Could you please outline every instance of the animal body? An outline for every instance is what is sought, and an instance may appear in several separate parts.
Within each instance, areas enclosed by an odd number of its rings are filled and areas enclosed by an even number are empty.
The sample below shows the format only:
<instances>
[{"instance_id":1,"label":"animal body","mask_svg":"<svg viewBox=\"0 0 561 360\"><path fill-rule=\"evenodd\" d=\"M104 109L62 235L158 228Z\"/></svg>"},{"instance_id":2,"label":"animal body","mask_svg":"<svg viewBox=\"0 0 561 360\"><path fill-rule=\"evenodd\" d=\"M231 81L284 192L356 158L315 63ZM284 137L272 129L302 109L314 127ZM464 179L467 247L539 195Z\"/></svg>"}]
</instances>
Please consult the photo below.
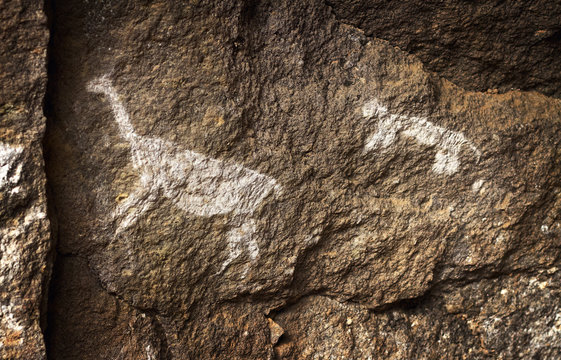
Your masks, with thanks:
<instances>
[{"instance_id":1,"label":"animal body","mask_svg":"<svg viewBox=\"0 0 561 360\"><path fill-rule=\"evenodd\" d=\"M367 139L364 149L365 153L375 150L384 150L397 141L398 137L400 133L408 137L411 137L421 144L430 146L434 146L438 148L432 170L439 174L451 175L458 171L460 163L459 156L462 148L465 147L473 152L479 161L481 153L462 133L449 130L430 122L427 118L394 114L390 113L387 108L379 103L377 99L372 99L362 107L363 117L370 118L374 117L378 118L377 131Z\"/></svg>"},{"instance_id":2,"label":"animal body","mask_svg":"<svg viewBox=\"0 0 561 360\"><path fill-rule=\"evenodd\" d=\"M126 109L107 75L90 81L87 86L88 91L101 94L107 98L118 126L121 137L130 144L132 166L140 172L140 184L133 193L118 206L114 213L114 217L120 220L117 230L117 234L133 226L140 216L154 207L159 196L166 196L178 207L191 214L206 217L223 214L231 214L230 222L235 228L228 232L230 255L221 268L222 272L236 258L241 255L241 247L246 243L252 261L257 258L259 251L254 234L256 230L255 222L251 217L255 209L267 196L280 187L273 178L237 164L212 158L196 152L180 148L175 144L153 137L141 136L136 133Z\"/></svg>"}]
</instances>

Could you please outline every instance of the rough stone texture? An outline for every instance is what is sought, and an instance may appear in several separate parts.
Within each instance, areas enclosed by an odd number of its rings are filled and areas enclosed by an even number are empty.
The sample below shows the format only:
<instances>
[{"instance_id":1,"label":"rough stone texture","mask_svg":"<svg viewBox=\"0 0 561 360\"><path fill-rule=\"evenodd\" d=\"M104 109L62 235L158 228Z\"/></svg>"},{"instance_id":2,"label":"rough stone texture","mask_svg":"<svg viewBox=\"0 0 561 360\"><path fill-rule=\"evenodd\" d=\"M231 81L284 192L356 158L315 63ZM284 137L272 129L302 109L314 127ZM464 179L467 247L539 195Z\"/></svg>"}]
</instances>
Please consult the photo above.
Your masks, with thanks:
<instances>
[{"instance_id":1,"label":"rough stone texture","mask_svg":"<svg viewBox=\"0 0 561 360\"><path fill-rule=\"evenodd\" d=\"M50 358L57 359L113 359L117 360L126 359L143 359L150 358L157 359L162 347L158 336L158 326L150 316L140 313L115 297L107 293L100 285L97 279L90 274L85 260L77 257L70 257L62 256L57 259L57 263L53 276L52 301L49 305L49 330ZM143 354L135 358L130 354Z\"/></svg>"},{"instance_id":2,"label":"rough stone texture","mask_svg":"<svg viewBox=\"0 0 561 360\"><path fill-rule=\"evenodd\" d=\"M542 0L534 1L510 1L494 0L474 1L452 0L443 1L430 0L387 1L383 0L328 0L336 15L341 21L361 28L367 35L387 40L392 44L418 56L427 67L466 89L477 90L497 89L502 92L514 89L533 90L557 97L561 96L561 3L557 1Z\"/></svg>"},{"instance_id":3,"label":"rough stone texture","mask_svg":"<svg viewBox=\"0 0 561 360\"><path fill-rule=\"evenodd\" d=\"M42 299L49 271L47 257L50 247L49 224L47 216L43 154L41 144L45 126L42 108L47 79L46 58L48 31L41 3L34 1L1 1L0 6L0 305L0 359L45 359L45 348L40 323Z\"/></svg>"},{"instance_id":4,"label":"rough stone texture","mask_svg":"<svg viewBox=\"0 0 561 360\"><path fill-rule=\"evenodd\" d=\"M329 359L373 359L377 358L392 359L557 359L561 351L559 339L561 331L561 311L560 272L556 266L533 275L519 274L483 280L457 287L436 288L421 301L406 303L383 312L368 312L362 306L351 303L341 303L323 296L307 297L280 313L276 319L285 331L285 339L274 349L279 359Z\"/></svg>"},{"instance_id":5,"label":"rough stone texture","mask_svg":"<svg viewBox=\"0 0 561 360\"><path fill-rule=\"evenodd\" d=\"M366 358L371 357L479 358L493 355L559 357L561 336L558 331L558 267L561 243L561 101L534 92L480 93L466 91L426 70L419 59L340 21L323 1L217 1L93 2L81 1L55 3L50 101L52 108L46 140L48 173L59 227L57 249L62 259L52 286L50 353L56 360L78 356L168 359ZM503 288L514 302L504 307ZM75 338L71 345L60 343L69 333Z\"/></svg>"}]
</instances>

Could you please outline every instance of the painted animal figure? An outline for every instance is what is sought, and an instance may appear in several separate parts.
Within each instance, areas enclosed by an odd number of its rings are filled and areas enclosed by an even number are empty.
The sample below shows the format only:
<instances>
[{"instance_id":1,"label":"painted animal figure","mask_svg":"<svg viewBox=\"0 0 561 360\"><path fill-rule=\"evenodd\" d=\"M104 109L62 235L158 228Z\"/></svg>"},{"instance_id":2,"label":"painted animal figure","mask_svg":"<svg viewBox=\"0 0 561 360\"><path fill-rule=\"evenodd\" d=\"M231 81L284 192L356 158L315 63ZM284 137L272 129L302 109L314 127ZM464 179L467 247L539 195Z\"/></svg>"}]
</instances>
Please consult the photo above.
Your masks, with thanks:
<instances>
[{"instance_id":1,"label":"painted animal figure","mask_svg":"<svg viewBox=\"0 0 561 360\"><path fill-rule=\"evenodd\" d=\"M439 149L436 155L432 170L439 174L451 175L457 172L460 164L459 157L462 148L465 147L473 152L479 161L481 153L462 133L449 130L434 124L424 117L413 117L389 113L387 108L379 103L377 99L372 99L362 106L362 113L365 118L378 117L378 127L377 132L368 137L364 150L365 153L374 150L384 150L397 141L399 133L414 139L421 144L431 146L435 146Z\"/></svg>"},{"instance_id":2,"label":"painted animal figure","mask_svg":"<svg viewBox=\"0 0 561 360\"><path fill-rule=\"evenodd\" d=\"M140 184L132 194L118 206L114 213L114 217L121 220L116 233L120 233L134 225L140 216L154 207L158 197L164 196L172 200L176 206L191 214L207 217L222 214L231 214L230 222L235 228L228 233L229 245L229 257L222 266L221 273L236 258L241 255L243 244L247 246L252 261L257 258L259 251L255 237L256 226L251 217L257 206L272 192L281 188L273 178L237 164L215 159L190 150L179 150L177 145L158 138L142 136L136 134L128 114L108 76L104 76L90 81L87 86L88 91L103 94L110 104L122 138L130 144L132 166L140 171Z\"/></svg>"}]
</instances>

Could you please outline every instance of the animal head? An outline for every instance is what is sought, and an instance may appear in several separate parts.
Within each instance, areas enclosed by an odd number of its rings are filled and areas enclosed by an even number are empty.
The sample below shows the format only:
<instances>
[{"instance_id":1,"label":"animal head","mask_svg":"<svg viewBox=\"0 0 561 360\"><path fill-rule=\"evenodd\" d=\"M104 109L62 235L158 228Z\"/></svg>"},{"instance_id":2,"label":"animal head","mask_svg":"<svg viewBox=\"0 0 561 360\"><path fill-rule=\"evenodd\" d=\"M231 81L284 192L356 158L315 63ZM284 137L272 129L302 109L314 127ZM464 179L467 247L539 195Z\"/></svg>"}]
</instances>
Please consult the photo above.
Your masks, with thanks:
<instances>
[{"instance_id":1,"label":"animal head","mask_svg":"<svg viewBox=\"0 0 561 360\"><path fill-rule=\"evenodd\" d=\"M109 74L107 74L100 77L94 79L90 81L87 85L87 89L89 92L98 93L106 93L108 88L109 90L112 86L112 83L110 79Z\"/></svg>"}]
</instances>

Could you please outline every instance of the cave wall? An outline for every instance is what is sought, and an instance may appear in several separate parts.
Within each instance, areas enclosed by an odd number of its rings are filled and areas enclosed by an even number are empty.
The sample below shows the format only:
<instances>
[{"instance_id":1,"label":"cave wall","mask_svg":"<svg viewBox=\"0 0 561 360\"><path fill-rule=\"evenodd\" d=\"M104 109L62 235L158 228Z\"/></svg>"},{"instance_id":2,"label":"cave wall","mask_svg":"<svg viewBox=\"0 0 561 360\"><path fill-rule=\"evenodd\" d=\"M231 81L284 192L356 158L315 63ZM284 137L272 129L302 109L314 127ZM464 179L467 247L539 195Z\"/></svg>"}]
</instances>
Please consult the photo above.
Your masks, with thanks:
<instances>
[{"instance_id":1,"label":"cave wall","mask_svg":"<svg viewBox=\"0 0 561 360\"><path fill-rule=\"evenodd\" d=\"M37 6L36 28L27 20L12 25L19 31L38 32L37 53L26 47L10 72L20 86L6 93L29 109L25 123L6 110L6 123L30 134L28 146L0 159L12 195L20 156L28 160L30 192L25 201L2 197L6 234L15 218L27 219L19 237L2 237L2 262L15 249L25 248L30 261L18 259L1 269L19 269L3 299L30 299L19 316L30 324L1 349L2 358L94 359L323 359L558 358L561 354L560 264L561 246L561 102L558 98L557 16L560 6L549 5L533 12L528 1L507 9L505 2L402 2L394 7L382 1L95 1L50 1L44 10ZM530 46L529 35L537 18L546 34ZM0 317L0 328L10 324L10 314ZM33 82L18 70L30 68ZM6 9L25 15L12 3ZM40 207L42 216L28 214Z\"/></svg>"}]
</instances>

